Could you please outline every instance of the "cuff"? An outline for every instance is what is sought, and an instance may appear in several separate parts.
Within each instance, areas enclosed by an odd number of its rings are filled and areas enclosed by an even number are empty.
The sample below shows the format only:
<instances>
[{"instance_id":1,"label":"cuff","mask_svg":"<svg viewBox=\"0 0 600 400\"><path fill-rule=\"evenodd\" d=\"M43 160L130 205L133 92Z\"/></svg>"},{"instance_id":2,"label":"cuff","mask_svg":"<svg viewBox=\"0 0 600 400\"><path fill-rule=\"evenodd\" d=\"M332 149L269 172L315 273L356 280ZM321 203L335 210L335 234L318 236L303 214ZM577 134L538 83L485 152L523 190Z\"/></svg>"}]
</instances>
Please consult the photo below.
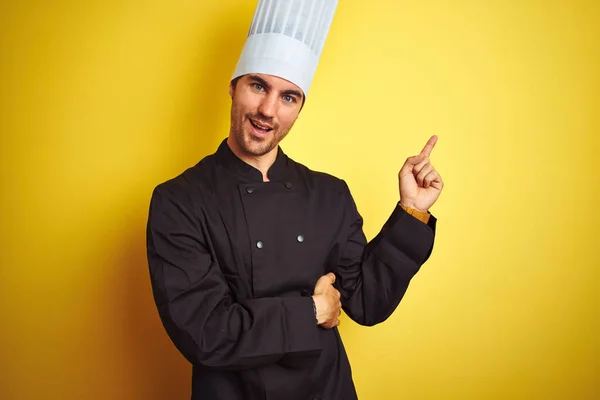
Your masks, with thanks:
<instances>
[{"instance_id":1,"label":"cuff","mask_svg":"<svg viewBox=\"0 0 600 400\"><path fill-rule=\"evenodd\" d=\"M427 212L424 213L409 207L404 206L399 203L400 207L406 211L409 214L426 224L428 224L430 218L430 214Z\"/></svg>"}]
</instances>

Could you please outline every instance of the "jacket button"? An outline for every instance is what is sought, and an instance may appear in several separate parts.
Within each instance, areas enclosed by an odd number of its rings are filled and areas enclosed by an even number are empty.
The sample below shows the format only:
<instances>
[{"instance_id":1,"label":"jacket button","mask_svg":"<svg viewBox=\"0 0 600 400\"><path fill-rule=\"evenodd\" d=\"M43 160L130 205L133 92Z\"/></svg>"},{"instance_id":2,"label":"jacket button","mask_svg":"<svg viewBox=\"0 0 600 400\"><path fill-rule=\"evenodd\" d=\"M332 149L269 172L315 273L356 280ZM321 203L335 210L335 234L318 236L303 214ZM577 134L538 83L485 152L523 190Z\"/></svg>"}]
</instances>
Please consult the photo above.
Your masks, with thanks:
<instances>
[{"instance_id":1,"label":"jacket button","mask_svg":"<svg viewBox=\"0 0 600 400\"><path fill-rule=\"evenodd\" d=\"M298 235L297 237L297 241L300 243L304 242L304 236L302 235Z\"/></svg>"},{"instance_id":2,"label":"jacket button","mask_svg":"<svg viewBox=\"0 0 600 400\"><path fill-rule=\"evenodd\" d=\"M261 241L257 241L256 243L256 247L260 249L264 248L263 247L263 242Z\"/></svg>"},{"instance_id":3,"label":"jacket button","mask_svg":"<svg viewBox=\"0 0 600 400\"><path fill-rule=\"evenodd\" d=\"M248 194L252 194L254 192L254 188L248 187L247 189L246 187L246 191Z\"/></svg>"},{"instance_id":4,"label":"jacket button","mask_svg":"<svg viewBox=\"0 0 600 400\"><path fill-rule=\"evenodd\" d=\"M291 183L290 182L286 182L285 184L285 188L287 189L291 189L293 187Z\"/></svg>"}]
</instances>

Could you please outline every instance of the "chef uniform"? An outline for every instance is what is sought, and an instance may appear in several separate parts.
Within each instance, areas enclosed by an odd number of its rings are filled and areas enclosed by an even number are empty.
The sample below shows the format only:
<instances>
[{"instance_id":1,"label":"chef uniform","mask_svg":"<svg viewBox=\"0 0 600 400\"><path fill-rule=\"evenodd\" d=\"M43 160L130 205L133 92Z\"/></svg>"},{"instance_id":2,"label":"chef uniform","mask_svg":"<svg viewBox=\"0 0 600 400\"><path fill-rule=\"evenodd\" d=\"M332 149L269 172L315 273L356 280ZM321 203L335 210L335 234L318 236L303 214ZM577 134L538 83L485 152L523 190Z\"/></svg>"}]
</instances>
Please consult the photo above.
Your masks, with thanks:
<instances>
[{"instance_id":1,"label":"chef uniform","mask_svg":"<svg viewBox=\"0 0 600 400\"><path fill-rule=\"evenodd\" d=\"M152 195L147 232L147 249L154 298L165 329L176 346L193 366L192 400L351 400L357 398L349 363L338 329L322 329L316 322L312 292L319 277L331 271L338 277L334 287L340 291L343 311L361 325L374 325L388 318L400 302L411 279L432 252L436 220L431 214L425 224L397 204L378 236L367 244L362 228L362 221L345 181L330 175L313 171L291 159L279 147L275 162L268 171L269 182L263 182L262 173L237 157L224 140L216 152L175 178L157 186ZM285 43L297 39L314 55L313 48L320 51L337 1L321 0L259 1L249 38L233 78L248 73L272 74L294 82L307 93L312 74L293 64L294 54ZM264 33L266 28L286 32L287 24L277 22L296 15L319 20L311 23L294 22L285 39L277 38L275 33ZM266 63L263 55L284 44L283 57ZM268 45L251 36L267 35ZM309 25L321 29L320 34L307 29ZM306 53L295 58L305 61L309 58ZM307 67L314 72L315 62Z\"/></svg>"}]
</instances>

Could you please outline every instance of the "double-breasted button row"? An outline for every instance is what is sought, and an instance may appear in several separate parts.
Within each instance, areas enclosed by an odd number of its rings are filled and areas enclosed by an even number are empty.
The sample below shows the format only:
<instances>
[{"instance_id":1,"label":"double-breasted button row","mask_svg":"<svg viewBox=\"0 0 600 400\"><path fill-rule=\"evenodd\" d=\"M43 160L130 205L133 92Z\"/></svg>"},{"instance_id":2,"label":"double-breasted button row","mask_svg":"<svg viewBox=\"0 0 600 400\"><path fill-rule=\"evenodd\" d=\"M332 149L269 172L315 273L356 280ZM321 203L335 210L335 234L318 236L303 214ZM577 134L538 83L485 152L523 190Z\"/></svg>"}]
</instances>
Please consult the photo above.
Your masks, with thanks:
<instances>
[{"instance_id":1,"label":"double-breasted button row","mask_svg":"<svg viewBox=\"0 0 600 400\"><path fill-rule=\"evenodd\" d=\"M258 249L262 249L264 246L264 242L260 240L258 241L256 241L256 246ZM298 235L296 239L298 243L303 243L305 239L303 235Z\"/></svg>"}]
</instances>

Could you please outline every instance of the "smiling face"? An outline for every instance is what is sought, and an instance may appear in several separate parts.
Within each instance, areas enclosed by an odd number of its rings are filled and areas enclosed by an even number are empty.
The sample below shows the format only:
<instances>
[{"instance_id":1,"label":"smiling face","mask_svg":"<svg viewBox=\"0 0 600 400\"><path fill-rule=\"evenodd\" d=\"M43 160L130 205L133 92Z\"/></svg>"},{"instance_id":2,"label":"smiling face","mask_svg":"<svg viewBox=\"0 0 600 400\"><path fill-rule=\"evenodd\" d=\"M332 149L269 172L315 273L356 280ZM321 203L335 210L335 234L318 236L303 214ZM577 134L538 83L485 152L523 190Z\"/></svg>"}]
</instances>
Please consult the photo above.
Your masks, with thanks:
<instances>
[{"instance_id":1,"label":"smiling face","mask_svg":"<svg viewBox=\"0 0 600 400\"><path fill-rule=\"evenodd\" d=\"M288 81L275 76L262 74L248 74L231 83L229 91L232 98L231 119L231 125L228 143L234 152L239 156L256 158L270 154L276 154L276 150L279 143L289 132L297 118L303 103L303 92L299 87Z\"/></svg>"}]
</instances>

